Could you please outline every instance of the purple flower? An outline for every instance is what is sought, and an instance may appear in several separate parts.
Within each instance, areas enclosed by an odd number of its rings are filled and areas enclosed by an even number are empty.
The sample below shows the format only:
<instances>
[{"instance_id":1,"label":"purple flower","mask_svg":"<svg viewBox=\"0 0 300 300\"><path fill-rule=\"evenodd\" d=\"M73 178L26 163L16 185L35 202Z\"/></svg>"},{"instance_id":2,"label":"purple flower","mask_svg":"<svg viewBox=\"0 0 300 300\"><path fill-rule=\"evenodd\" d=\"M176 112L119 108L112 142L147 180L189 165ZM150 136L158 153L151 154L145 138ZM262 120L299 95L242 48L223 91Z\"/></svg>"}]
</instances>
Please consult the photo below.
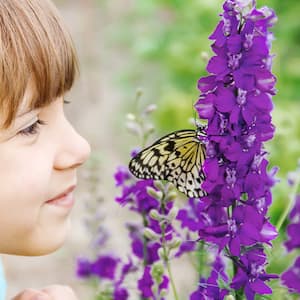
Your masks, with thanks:
<instances>
[{"instance_id":1,"label":"purple flower","mask_svg":"<svg viewBox=\"0 0 300 300\"><path fill-rule=\"evenodd\" d=\"M155 297L152 289L155 283L155 282L151 275L151 268L150 266L146 266L144 270L144 272L142 278L138 280L138 289L140 290L142 297L154 299L157 299L153 297ZM167 290L168 288L169 281L167 277L163 275L162 282L158 285L158 290L159 294L162 290ZM163 300L163 297L159 299Z\"/></svg>"},{"instance_id":2,"label":"purple flower","mask_svg":"<svg viewBox=\"0 0 300 300\"><path fill-rule=\"evenodd\" d=\"M191 231L197 231L203 227L203 223L202 216L204 209L206 205L203 201L194 198L190 198L187 205L184 208L180 209L178 213L177 218L181 223L182 228L187 228Z\"/></svg>"},{"instance_id":3,"label":"purple flower","mask_svg":"<svg viewBox=\"0 0 300 300\"><path fill-rule=\"evenodd\" d=\"M132 250L135 255L139 258L141 259L145 259L146 263L151 265L154 262L159 260L158 251L160 247L161 247L159 243L155 242L148 242L146 248L146 253L144 253L145 250L143 240L139 239L136 239L132 241Z\"/></svg>"},{"instance_id":4,"label":"purple flower","mask_svg":"<svg viewBox=\"0 0 300 300\"><path fill-rule=\"evenodd\" d=\"M124 185L124 183L132 177L127 167L123 166L119 166L117 169L117 171L114 175L116 186L120 186Z\"/></svg>"},{"instance_id":5,"label":"purple flower","mask_svg":"<svg viewBox=\"0 0 300 300\"><path fill-rule=\"evenodd\" d=\"M300 257L298 257L293 265L286 271L282 274L281 279L284 285L288 287L290 292L300 294Z\"/></svg>"},{"instance_id":6,"label":"purple flower","mask_svg":"<svg viewBox=\"0 0 300 300\"><path fill-rule=\"evenodd\" d=\"M150 210L159 206L158 200L150 196L147 191L147 187L155 188L153 184L153 180L124 180L122 187L122 195L116 198L116 202L122 205L129 205L130 209L134 211L139 212L146 214L150 212ZM128 178L131 179L133 178Z\"/></svg>"},{"instance_id":7,"label":"purple flower","mask_svg":"<svg viewBox=\"0 0 300 300\"><path fill-rule=\"evenodd\" d=\"M291 222L287 227L287 233L289 238L285 244L286 248L290 251L294 249L300 248L300 234L299 236L300 228L300 195L297 195L294 207L291 212L290 214L290 218Z\"/></svg>"},{"instance_id":8,"label":"purple flower","mask_svg":"<svg viewBox=\"0 0 300 300\"><path fill-rule=\"evenodd\" d=\"M83 257L81 257L77 259L77 270L76 272L78 277L83 278L87 278L91 276L92 274L92 266L91 262L87 259Z\"/></svg>"},{"instance_id":9,"label":"purple flower","mask_svg":"<svg viewBox=\"0 0 300 300\"><path fill-rule=\"evenodd\" d=\"M148 264L150 265L159 260L158 250L161 246L158 242L145 240L143 233L142 227L136 226L137 225L128 224L127 226L129 230L129 234L131 239L131 245L132 253L137 257L144 261L148 266Z\"/></svg>"},{"instance_id":10,"label":"purple flower","mask_svg":"<svg viewBox=\"0 0 300 300\"><path fill-rule=\"evenodd\" d=\"M300 249L300 240L299 236L300 224L300 195L298 194L295 199L295 203L293 208L289 215L291 222L287 227L287 233L289 238L285 244L288 251L296 249ZM300 256L298 256L295 261L293 265L281 275L281 280L285 286L287 286L291 292L300 294Z\"/></svg>"},{"instance_id":11,"label":"purple flower","mask_svg":"<svg viewBox=\"0 0 300 300\"><path fill-rule=\"evenodd\" d=\"M117 259L111 256L105 255L103 256L99 256L97 260L93 262L91 267L92 269L92 273L98 277L113 280L115 276L115 274L116 268L119 262L119 259Z\"/></svg>"},{"instance_id":12,"label":"purple flower","mask_svg":"<svg viewBox=\"0 0 300 300\"><path fill-rule=\"evenodd\" d=\"M124 205L128 205L131 210L145 214L149 213L151 209L159 207L159 203L158 200L150 196L147 191L147 188L151 187L151 188L155 189L153 182L153 180L136 180L130 173L127 167L123 166L119 166L114 176L115 178L116 186L120 187L122 191L120 196L115 199L119 204Z\"/></svg>"},{"instance_id":13,"label":"purple flower","mask_svg":"<svg viewBox=\"0 0 300 300\"><path fill-rule=\"evenodd\" d=\"M142 297L144 297L149 298L147 297L152 297L153 295L152 289L151 289L154 282L150 273L151 269L149 266L146 266L144 270L144 272L142 278L138 280L138 289L140 290Z\"/></svg>"},{"instance_id":14,"label":"purple flower","mask_svg":"<svg viewBox=\"0 0 300 300\"><path fill-rule=\"evenodd\" d=\"M270 244L270 241L276 237L277 233L275 227L271 224L252 206L240 205L234 209L232 218L228 224L230 236L229 244L229 248L232 255L236 256L240 255L241 246L251 246L257 243L265 243ZM255 220L255 222L252 221Z\"/></svg>"},{"instance_id":15,"label":"purple flower","mask_svg":"<svg viewBox=\"0 0 300 300\"><path fill-rule=\"evenodd\" d=\"M285 243L286 248L287 246L288 251L290 251L294 249L300 248L300 233L299 235L300 229L300 223L296 223L294 224L289 224L287 228L287 232L289 236L289 240Z\"/></svg>"},{"instance_id":16,"label":"purple flower","mask_svg":"<svg viewBox=\"0 0 300 300\"><path fill-rule=\"evenodd\" d=\"M210 275L207 279L201 278L199 282L198 289L190 295L190 300L197 300L216 299L220 299L220 300L224 299L227 294L228 296L228 290L224 288L219 288L219 281L226 283L228 282L228 278L225 272L225 267L223 261L218 255L212 265L212 270Z\"/></svg>"},{"instance_id":17,"label":"purple flower","mask_svg":"<svg viewBox=\"0 0 300 300\"><path fill-rule=\"evenodd\" d=\"M262 249L253 249L241 256L237 264L238 268L237 272L234 277L230 286L236 290L243 288L246 296L248 300L254 300L255 294L271 294L272 290L265 283L265 281L278 278L278 276L273 274L268 274L265 272L266 256Z\"/></svg>"},{"instance_id":18,"label":"purple flower","mask_svg":"<svg viewBox=\"0 0 300 300\"><path fill-rule=\"evenodd\" d=\"M195 251L196 247L196 242L192 240L189 239L189 234L187 234L187 238L182 242L179 249L175 255L175 257L179 257L183 255L185 253Z\"/></svg>"},{"instance_id":19,"label":"purple flower","mask_svg":"<svg viewBox=\"0 0 300 300\"><path fill-rule=\"evenodd\" d=\"M119 280L116 282L116 286L120 286L123 282L125 278L129 273L134 272L138 270L137 266L133 263L132 259L129 256L129 259L127 263L124 263L121 269L121 272Z\"/></svg>"},{"instance_id":20,"label":"purple flower","mask_svg":"<svg viewBox=\"0 0 300 300\"><path fill-rule=\"evenodd\" d=\"M118 288L114 290L113 297L114 300L127 300L129 296L128 291L124 288Z\"/></svg>"}]
</instances>

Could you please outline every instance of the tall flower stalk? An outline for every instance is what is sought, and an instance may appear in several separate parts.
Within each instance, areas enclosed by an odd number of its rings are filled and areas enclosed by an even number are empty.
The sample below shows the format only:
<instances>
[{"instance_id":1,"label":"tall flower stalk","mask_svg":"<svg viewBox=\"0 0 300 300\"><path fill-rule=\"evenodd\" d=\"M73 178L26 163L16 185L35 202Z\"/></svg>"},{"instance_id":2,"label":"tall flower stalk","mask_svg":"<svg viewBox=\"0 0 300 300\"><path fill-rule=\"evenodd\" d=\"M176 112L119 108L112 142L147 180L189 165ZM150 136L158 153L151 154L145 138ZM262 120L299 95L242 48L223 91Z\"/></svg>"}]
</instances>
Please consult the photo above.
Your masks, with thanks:
<instances>
[{"instance_id":1,"label":"tall flower stalk","mask_svg":"<svg viewBox=\"0 0 300 300\"><path fill-rule=\"evenodd\" d=\"M271 294L271 290L264 282L277 276L265 273L267 260L264 250L264 245L271 245L271 240L277 236L277 232L266 215L272 200L270 189L275 181L273 177L276 170L267 171L268 162L267 153L264 148L264 143L272 138L274 133L274 127L271 122L272 97L275 93L275 76L271 73L272 57L270 51L273 35L269 30L276 20L276 15L272 10L266 7L257 10L254 1L226 0L223 7L222 19L209 39L213 40L212 49L215 55L208 61L207 70L211 75L199 79L198 85L201 95L195 106L201 119L207 119L208 124L207 133L207 158L204 164L206 179L202 186L207 191L208 195L202 199L204 208L201 213L206 215L202 220L203 224L199 230L199 237L205 241L215 243L221 252L223 249L234 265L234 276L230 285L235 290L237 300L243 292L248 299L254 299L255 294Z\"/></svg>"}]
</instances>

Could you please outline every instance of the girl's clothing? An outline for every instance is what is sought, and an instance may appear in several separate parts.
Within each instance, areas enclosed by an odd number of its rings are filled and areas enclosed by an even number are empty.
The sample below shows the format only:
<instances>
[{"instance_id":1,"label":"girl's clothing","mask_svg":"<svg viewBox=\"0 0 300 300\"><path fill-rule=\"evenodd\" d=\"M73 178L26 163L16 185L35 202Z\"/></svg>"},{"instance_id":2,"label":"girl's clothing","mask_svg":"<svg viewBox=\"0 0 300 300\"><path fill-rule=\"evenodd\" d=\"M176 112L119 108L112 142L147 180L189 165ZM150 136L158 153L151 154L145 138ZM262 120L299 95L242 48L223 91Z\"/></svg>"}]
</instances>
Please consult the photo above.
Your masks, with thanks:
<instances>
[{"instance_id":1,"label":"girl's clothing","mask_svg":"<svg viewBox=\"0 0 300 300\"><path fill-rule=\"evenodd\" d=\"M0 260L0 300L5 300L6 288L6 283L4 275L4 272L1 260L1 257Z\"/></svg>"}]
</instances>

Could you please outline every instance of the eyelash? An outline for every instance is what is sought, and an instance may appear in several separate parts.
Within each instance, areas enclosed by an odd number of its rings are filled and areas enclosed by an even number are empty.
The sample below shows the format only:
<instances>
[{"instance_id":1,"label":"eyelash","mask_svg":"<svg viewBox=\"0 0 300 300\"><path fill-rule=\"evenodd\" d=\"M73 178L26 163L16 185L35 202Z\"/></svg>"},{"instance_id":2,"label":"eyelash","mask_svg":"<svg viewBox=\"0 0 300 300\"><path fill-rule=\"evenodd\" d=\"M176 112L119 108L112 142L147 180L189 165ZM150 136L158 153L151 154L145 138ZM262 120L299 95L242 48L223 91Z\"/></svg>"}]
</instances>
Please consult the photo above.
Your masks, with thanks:
<instances>
[{"instance_id":1,"label":"eyelash","mask_svg":"<svg viewBox=\"0 0 300 300\"><path fill-rule=\"evenodd\" d=\"M46 122L45 122L41 120L37 120L37 121L29 126L18 132L18 135L27 136L33 135L38 133L41 125L46 125Z\"/></svg>"},{"instance_id":2,"label":"eyelash","mask_svg":"<svg viewBox=\"0 0 300 300\"><path fill-rule=\"evenodd\" d=\"M39 119L40 120L38 120L29 126L25 128L18 132L18 135L24 136L28 136L37 134L39 132L41 124L42 125L46 125L48 124L44 121ZM64 104L69 104L72 102L65 100L64 99Z\"/></svg>"}]
</instances>

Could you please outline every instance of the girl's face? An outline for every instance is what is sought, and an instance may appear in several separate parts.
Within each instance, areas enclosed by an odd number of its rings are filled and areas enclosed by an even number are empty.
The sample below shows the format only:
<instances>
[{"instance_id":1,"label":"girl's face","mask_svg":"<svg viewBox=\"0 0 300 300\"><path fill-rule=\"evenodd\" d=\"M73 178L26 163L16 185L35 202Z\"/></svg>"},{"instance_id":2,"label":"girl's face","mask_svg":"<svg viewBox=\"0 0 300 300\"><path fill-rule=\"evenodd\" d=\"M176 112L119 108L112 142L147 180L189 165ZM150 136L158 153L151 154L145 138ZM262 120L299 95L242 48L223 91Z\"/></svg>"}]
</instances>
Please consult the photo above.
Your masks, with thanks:
<instances>
[{"instance_id":1,"label":"girl's face","mask_svg":"<svg viewBox=\"0 0 300 300\"><path fill-rule=\"evenodd\" d=\"M31 96L31 90L27 89L18 115L9 129L0 129L0 253L5 253L23 255L44 255L59 248L65 239L69 223L69 216L74 200L72 192L77 183L76 169L88 158L90 151L90 147L86 140L79 135L65 117L63 107L63 99L59 98L46 107L29 111L26 106ZM68 195L55 201L48 201L65 192Z\"/></svg>"}]
</instances>

